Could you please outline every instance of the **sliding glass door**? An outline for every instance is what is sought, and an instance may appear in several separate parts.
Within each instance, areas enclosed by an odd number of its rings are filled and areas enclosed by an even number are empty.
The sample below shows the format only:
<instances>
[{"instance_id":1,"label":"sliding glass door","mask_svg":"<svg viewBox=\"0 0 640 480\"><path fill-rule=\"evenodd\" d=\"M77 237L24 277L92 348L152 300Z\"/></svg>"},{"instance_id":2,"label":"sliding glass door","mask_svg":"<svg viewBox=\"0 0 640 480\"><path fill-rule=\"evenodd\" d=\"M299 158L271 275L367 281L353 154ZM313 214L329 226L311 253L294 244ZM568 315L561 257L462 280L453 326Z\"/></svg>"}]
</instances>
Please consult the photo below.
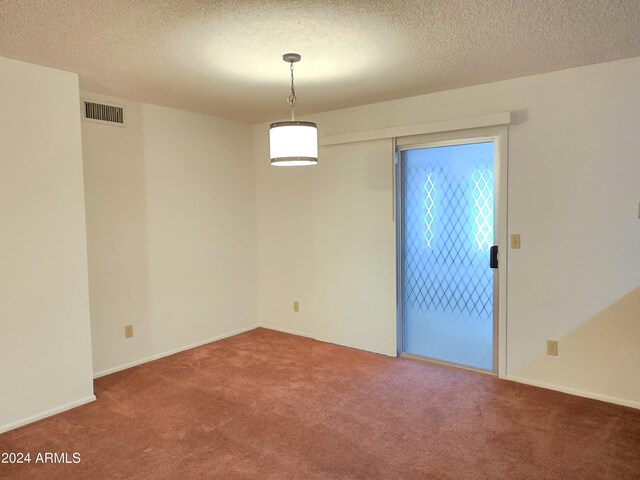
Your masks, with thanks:
<instances>
[{"instance_id":1,"label":"sliding glass door","mask_svg":"<svg viewBox=\"0 0 640 480\"><path fill-rule=\"evenodd\" d=\"M494 154L496 150L494 140L457 140L443 144L427 144L401 147L399 152L400 206L399 238L400 282L400 351L404 353L495 372L495 358L494 284L494 270L490 266L490 257L494 243Z\"/></svg>"}]
</instances>

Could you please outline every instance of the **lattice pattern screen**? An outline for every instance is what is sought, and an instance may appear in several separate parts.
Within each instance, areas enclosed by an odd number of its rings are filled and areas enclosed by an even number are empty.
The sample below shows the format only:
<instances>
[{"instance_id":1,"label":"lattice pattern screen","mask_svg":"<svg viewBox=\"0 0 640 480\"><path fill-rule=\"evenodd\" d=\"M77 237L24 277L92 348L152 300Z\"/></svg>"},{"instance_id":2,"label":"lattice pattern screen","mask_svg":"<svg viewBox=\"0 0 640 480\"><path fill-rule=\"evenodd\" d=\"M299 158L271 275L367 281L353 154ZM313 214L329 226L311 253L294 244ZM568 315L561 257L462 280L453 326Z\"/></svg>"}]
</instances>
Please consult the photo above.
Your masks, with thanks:
<instances>
[{"instance_id":1,"label":"lattice pattern screen","mask_svg":"<svg viewBox=\"0 0 640 480\"><path fill-rule=\"evenodd\" d=\"M403 151L403 276L402 280L403 304L403 351L450 362L491 370L493 366L493 272L489 267L489 249L493 242L494 183L493 178L493 142Z\"/></svg>"}]
</instances>

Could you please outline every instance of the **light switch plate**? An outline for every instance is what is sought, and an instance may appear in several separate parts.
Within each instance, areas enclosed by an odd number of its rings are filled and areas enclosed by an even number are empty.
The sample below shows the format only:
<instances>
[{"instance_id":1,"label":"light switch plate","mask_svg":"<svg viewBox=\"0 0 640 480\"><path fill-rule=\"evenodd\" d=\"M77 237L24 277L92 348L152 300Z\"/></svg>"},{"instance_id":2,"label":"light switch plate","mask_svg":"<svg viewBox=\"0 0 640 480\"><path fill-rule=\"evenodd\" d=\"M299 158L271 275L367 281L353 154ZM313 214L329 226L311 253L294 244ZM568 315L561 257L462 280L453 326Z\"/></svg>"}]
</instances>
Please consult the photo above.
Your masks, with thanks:
<instances>
[{"instance_id":1,"label":"light switch plate","mask_svg":"<svg viewBox=\"0 0 640 480\"><path fill-rule=\"evenodd\" d=\"M512 234L511 237L511 248L514 249L520 249L521 247L521 243L520 234Z\"/></svg>"},{"instance_id":2,"label":"light switch plate","mask_svg":"<svg viewBox=\"0 0 640 480\"><path fill-rule=\"evenodd\" d=\"M295 312L299 312L299 301L294 301L293 304L293 311Z\"/></svg>"},{"instance_id":3,"label":"light switch plate","mask_svg":"<svg viewBox=\"0 0 640 480\"><path fill-rule=\"evenodd\" d=\"M126 325L125 328L125 338L129 338L133 337L133 326L131 325Z\"/></svg>"}]
</instances>

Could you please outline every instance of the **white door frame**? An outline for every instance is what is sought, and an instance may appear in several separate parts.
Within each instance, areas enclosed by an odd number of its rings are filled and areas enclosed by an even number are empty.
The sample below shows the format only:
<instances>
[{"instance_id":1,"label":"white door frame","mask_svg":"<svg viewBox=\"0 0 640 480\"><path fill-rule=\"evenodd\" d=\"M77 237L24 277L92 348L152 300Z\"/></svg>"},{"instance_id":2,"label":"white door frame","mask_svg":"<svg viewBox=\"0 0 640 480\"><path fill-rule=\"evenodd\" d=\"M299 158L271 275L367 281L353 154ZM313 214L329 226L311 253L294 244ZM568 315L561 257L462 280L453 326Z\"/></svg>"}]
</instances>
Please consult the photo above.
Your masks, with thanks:
<instances>
[{"instance_id":1,"label":"white door frame","mask_svg":"<svg viewBox=\"0 0 640 480\"><path fill-rule=\"evenodd\" d=\"M494 327L498 333L494 332L494 372L499 377L505 376L507 368L507 289L508 255L508 227L507 223L508 191L508 126L503 125L431 134L400 137L395 138L395 193L397 241L397 295L398 355L401 351L402 341L401 283L402 279L400 249L402 244L401 231L402 206L400 186L401 177L399 156L401 151L426 148L494 141L494 200L498 213L494 217L494 239L498 247L498 265L497 280L494 275Z\"/></svg>"}]
</instances>

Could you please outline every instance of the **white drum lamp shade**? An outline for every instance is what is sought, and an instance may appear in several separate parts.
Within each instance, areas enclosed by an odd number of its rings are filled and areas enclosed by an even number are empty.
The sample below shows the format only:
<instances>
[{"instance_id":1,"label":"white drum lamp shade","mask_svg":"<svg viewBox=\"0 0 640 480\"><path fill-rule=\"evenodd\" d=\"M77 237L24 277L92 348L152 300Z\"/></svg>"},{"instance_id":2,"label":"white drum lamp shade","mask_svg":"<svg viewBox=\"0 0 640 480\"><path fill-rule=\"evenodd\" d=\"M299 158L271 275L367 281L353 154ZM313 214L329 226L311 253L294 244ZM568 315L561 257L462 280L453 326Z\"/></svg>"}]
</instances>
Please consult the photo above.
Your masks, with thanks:
<instances>
[{"instance_id":1,"label":"white drum lamp shade","mask_svg":"<svg viewBox=\"0 0 640 480\"><path fill-rule=\"evenodd\" d=\"M314 165L318 163L318 151L317 128L316 124L312 122L298 121L284 121L270 124L270 153L271 165L276 166L301 166Z\"/></svg>"}]
</instances>

